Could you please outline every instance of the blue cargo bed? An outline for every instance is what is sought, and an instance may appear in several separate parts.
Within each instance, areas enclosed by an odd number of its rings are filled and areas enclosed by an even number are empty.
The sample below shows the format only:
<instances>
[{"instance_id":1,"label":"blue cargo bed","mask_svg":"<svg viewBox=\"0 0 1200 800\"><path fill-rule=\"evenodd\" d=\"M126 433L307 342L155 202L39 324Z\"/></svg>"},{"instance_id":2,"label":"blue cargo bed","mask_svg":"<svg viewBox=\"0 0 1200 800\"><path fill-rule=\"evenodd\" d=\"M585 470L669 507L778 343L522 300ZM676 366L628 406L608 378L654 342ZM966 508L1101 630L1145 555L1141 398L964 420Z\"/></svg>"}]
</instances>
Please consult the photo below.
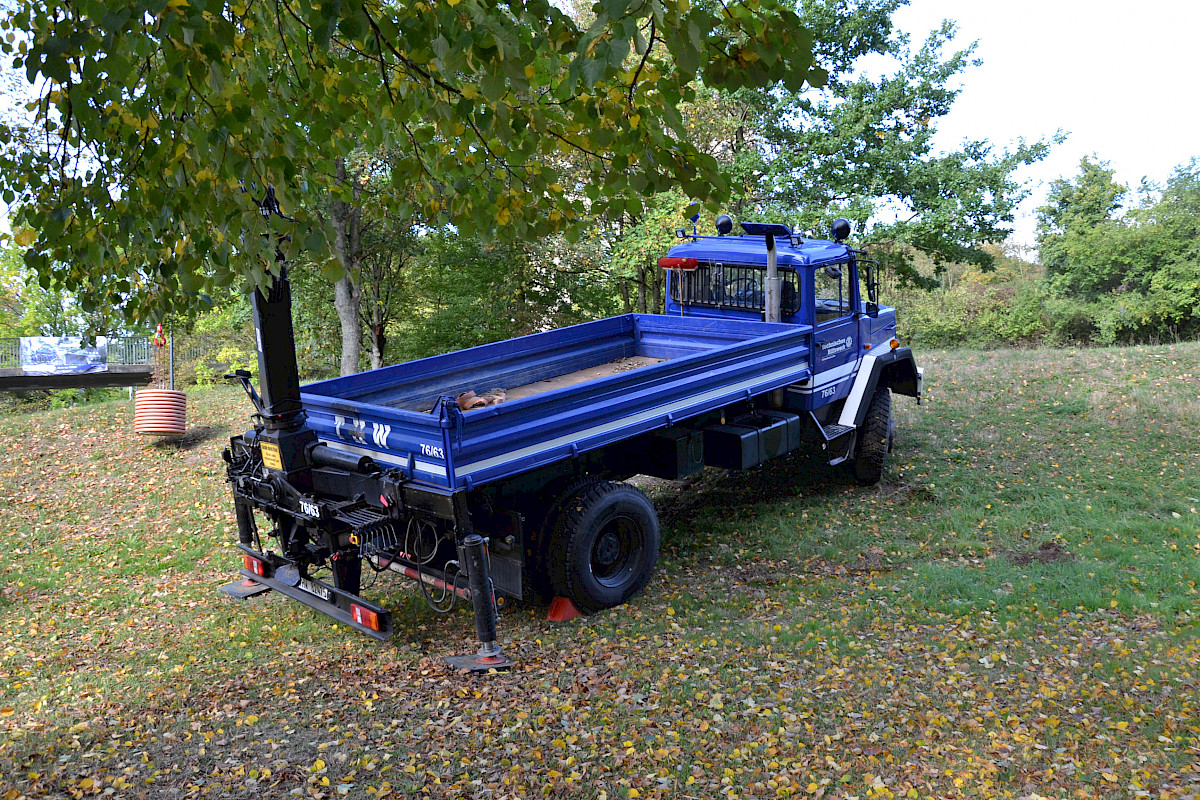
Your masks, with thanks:
<instances>
[{"instance_id":1,"label":"blue cargo bed","mask_svg":"<svg viewBox=\"0 0 1200 800\"><path fill-rule=\"evenodd\" d=\"M308 385L301 392L309 423L320 439L338 450L372 457L384 467L398 467L413 479L448 490L469 489L636 436L809 378L811 326L736 320L628 314L486 345ZM466 391L510 390L525 387L521 397L463 413L451 399ZM614 368L593 370L600 376L556 387L555 379L612 364Z\"/></svg>"}]
</instances>

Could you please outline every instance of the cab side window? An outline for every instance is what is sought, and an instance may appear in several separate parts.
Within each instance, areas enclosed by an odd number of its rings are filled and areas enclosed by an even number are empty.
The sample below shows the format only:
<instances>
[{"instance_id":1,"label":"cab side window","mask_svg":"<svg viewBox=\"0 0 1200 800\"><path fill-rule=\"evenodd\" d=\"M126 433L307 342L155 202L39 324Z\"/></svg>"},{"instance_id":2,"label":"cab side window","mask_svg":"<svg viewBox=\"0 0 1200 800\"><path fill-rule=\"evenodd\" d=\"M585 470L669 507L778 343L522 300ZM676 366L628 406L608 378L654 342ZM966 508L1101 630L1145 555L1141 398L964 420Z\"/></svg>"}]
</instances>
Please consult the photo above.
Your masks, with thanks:
<instances>
[{"instance_id":1,"label":"cab side window","mask_svg":"<svg viewBox=\"0 0 1200 800\"><path fill-rule=\"evenodd\" d=\"M851 311L851 301L848 263L825 265L814 269L814 287L816 319L818 324L827 321L849 315Z\"/></svg>"}]
</instances>

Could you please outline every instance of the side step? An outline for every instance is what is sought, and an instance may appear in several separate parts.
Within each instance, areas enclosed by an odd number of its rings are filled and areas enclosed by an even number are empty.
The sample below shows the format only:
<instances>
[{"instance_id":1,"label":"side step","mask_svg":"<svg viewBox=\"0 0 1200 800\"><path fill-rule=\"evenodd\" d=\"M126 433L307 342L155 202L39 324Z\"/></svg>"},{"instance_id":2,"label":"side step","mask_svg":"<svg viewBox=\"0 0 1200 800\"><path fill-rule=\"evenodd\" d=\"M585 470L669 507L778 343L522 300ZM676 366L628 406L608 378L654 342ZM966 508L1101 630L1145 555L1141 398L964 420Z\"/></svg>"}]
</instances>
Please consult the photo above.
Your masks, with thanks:
<instances>
[{"instance_id":1,"label":"side step","mask_svg":"<svg viewBox=\"0 0 1200 800\"><path fill-rule=\"evenodd\" d=\"M827 463L834 465L844 462L850 457L856 430L855 426L841 424L837 422L823 424L818 420L813 412L808 411L811 430L810 435L819 434L820 438L814 439L820 446L821 450L832 456Z\"/></svg>"},{"instance_id":2,"label":"side step","mask_svg":"<svg viewBox=\"0 0 1200 800\"><path fill-rule=\"evenodd\" d=\"M832 442L854 431L855 426L843 425L836 423L826 425L821 425L817 423L818 428L820 429L826 442Z\"/></svg>"},{"instance_id":3,"label":"side step","mask_svg":"<svg viewBox=\"0 0 1200 800\"><path fill-rule=\"evenodd\" d=\"M840 422L832 422L828 424L824 424L819 421L813 411L809 411L808 414L811 431L819 432L822 439L828 444L841 439L856 430L855 426L840 424Z\"/></svg>"}]
</instances>

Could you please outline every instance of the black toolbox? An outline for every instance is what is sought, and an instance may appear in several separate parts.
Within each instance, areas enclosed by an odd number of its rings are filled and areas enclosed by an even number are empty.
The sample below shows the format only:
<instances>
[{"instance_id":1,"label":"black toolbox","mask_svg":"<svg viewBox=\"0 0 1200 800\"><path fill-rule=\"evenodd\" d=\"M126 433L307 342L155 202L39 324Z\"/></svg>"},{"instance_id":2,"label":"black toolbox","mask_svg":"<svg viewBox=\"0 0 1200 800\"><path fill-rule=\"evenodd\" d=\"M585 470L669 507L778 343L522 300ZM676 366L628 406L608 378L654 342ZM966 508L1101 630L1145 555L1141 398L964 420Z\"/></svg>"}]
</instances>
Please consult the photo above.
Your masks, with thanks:
<instances>
[{"instance_id":1,"label":"black toolbox","mask_svg":"<svg viewBox=\"0 0 1200 800\"><path fill-rule=\"evenodd\" d=\"M704 431L704 460L707 465L731 469L747 469L758 465L769 459L784 455L800 445L800 417L792 413L776 411L757 411L737 418L732 423L708 427Z\"/></svg>"}]
</instances>

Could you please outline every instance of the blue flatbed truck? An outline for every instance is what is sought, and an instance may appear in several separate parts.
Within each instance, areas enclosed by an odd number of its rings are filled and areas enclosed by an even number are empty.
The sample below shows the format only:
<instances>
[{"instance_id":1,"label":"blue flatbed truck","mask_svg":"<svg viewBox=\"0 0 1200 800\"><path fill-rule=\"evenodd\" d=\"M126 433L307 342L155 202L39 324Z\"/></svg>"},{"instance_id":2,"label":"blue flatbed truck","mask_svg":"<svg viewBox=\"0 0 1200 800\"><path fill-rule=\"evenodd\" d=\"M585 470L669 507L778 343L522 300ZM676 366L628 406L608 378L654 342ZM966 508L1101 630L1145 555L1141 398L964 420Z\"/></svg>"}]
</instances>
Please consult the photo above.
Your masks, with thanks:
<instances>
[{"instance_id":1,"label":"blue flatbed truck","mask_svg":"<svg viewBox=\"0 0 1200 800\"><path fill-rule=\"evenodd\" d=\"M716 237L676 231L681 241L660 262L667 272L665 314L626 314L298 387L286 270L253 299L262 398L252 389L247 371L236 374L257 408L255 428L233 438L225 454L243 554L243 581L222 588L237 597L273 589L381 640L392 636L391 612L360 596L364 573L397 573L415 580L431 606L447 608L460 598L473 605L480 652L447 660L465 670L507 666L496 640L497 606L509 599L563 598L585 613L622 604L646 585L658 559L659 533L654 507L642 492L623 481L636 473L677 480L708 466L745 470L796 451L817 451L831 463L844 463L862 484L879 481L893 440L892 393L921 398L922 369L895 337L895 310L878 304L878 275L861 253L844 244L850 225L835 222L833 240L804 239L783 225L744 223L742 235L730 235L733 220L721 215ZM460 398L489 395L504 401L475 408Z\"/></svg>"}]
</instances>

